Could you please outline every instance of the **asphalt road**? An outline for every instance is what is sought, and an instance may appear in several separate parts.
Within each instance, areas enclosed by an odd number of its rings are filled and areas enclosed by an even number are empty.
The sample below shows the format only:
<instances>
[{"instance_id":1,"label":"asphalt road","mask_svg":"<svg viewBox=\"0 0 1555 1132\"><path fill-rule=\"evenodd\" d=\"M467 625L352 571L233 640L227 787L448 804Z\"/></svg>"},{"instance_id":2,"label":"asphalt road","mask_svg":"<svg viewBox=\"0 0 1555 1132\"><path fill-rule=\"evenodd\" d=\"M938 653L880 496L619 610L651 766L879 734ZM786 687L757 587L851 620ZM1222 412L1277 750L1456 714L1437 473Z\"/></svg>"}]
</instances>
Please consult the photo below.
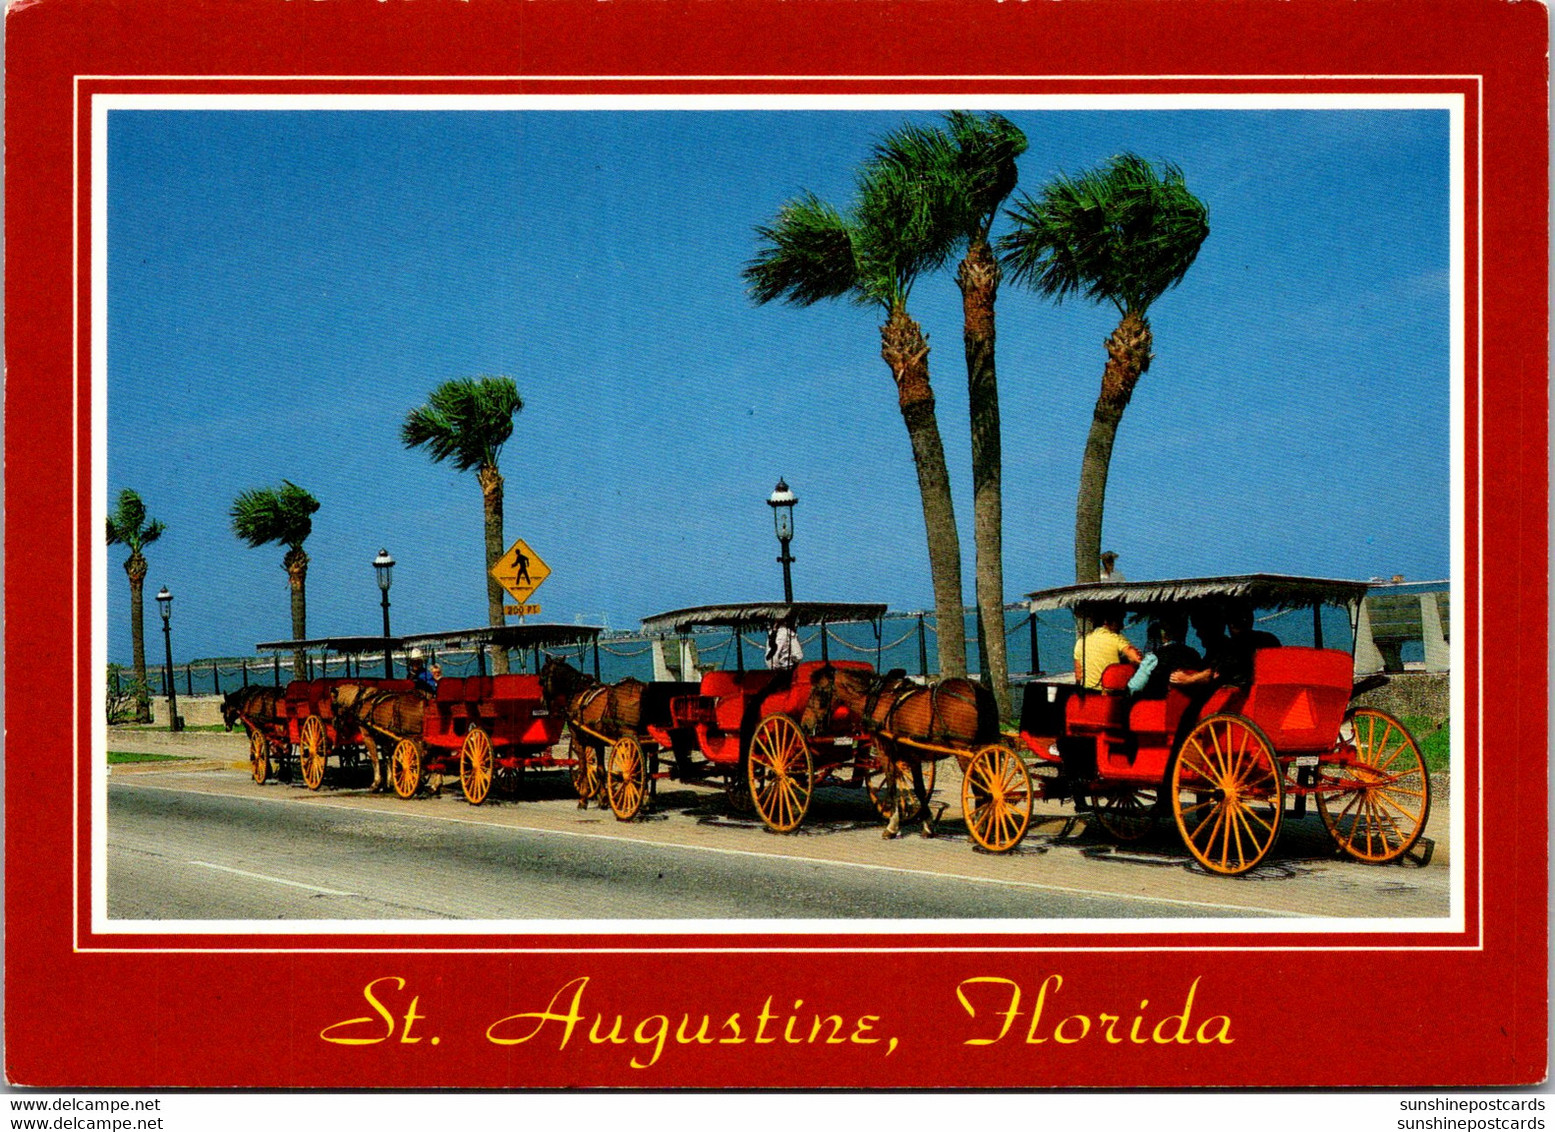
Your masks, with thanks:
<instances>
[{"instance_id":1,"label":"asphalt road","mask_svg":"<svg viewBox=\"0 0 1555 1132\"><path fill-rule=\"evenodd\" d=\"M1043 816L1015 854L976 853L951 815L941 838L884 841L866 806L845 794L822 798L799 836L772 836L756 822L733 817L712 789L668 787L651 820L618 824L608 812L578 810L559 775L527 783L523 799L471 808L453 793L406 802L351 786L312 793L291 784L259 785L227 763L192 768L117 769L109 783L107 896L110 919L253 920L453 919L466 920L1007 920L1290 917L1428 917L1448 914L1446 854L1429 854L1405 866L1371 867L1336 859L1319 830L1294 821L1267 863L1244 878L1214 877L1199 871L1168 835L1125 852L1057 810Z\"/></svg>"}]
</instances>

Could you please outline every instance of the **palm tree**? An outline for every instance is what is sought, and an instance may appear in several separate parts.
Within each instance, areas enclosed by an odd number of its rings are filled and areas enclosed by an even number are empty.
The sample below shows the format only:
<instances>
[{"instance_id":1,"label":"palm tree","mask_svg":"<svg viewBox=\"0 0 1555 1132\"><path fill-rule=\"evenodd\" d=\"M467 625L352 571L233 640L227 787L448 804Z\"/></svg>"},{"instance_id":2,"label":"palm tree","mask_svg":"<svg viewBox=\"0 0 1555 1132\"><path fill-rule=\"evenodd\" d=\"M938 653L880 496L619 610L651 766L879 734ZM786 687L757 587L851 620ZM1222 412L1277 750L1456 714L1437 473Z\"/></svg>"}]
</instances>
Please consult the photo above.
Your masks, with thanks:
<instances>
[{"instance_id":1,"label":"palm tree","mask_svg":"<svg viewBox=\"0 0 1555 1132\"><path fill-rule=\"evenodd\" d=\"M772 226L757 226L760 247L743 274L758 305L780 299L801 307L843 296L862 306L877 305L886 315L880 330L881 354L891 371L916 465L936 608L939 673L964 676L966 666L959 545L948 475L929 376L927 339L905 306L913 284L922 272L940 268L948 255L948 241L914 176L900 164L877 157L860 172L856 204L848 217L808 192L782 206Z\"/></svg>"},{"instance_id":2,"label":"palm tree","mask_svg":"<svg viewBox=\"0 0 1555 1132\"><path fill-rule=\"evenodd\" d=\"M1159 173L1147 160L1125 152L1104 166L1073 177L1059 175L1035 198L1023 197L1010 212L1016 228L998 242L1004 264L1015 279L1057 302L1075 293L1093 302L1111 301L1122 317L1106 344L1108 356L1082 463L1075 524L1075 581L1097 581L1106 484L1117 428L1138 381L1153 360L1151 328L1145 315L1153 302L1181 281L1209 232L1206 206L1188 190L1180 168L1165 163Z\"/></svg>"},{"instance_id":3,"label":"palm tree","mask_svg":"<svg viewBox=\"0 0 1555 1132\"><path fill-rule=\"evenodd\" d=\"M504 553L503 520L503 479L496 464L502 447L512 434L515 415L523 409L523 401L512 378L496 376L447 380L432 391L425 405L409 411L401 428L401 440L407 448L424 447L434 462L450 460L458 471L475 470L484 502L485 577L491 626L504 625L503 589L490 572ZM497 650L493 655L494 672L508 672L506 650Z\"/></svg>"},{"instance_id":4,"label":"palm tree","mask_svg":"<svg viewBox=\"0 0 1555 1132\"><path fill-rule=\"evenodd\" d=\"M145 659L143 627L143 588L148 565L142 550L158 539L165 531L165 525L157 520L147 521L145 505L136 491L126 488L121 491L115 510L106 518L106 537L108 545L126 545L131 552L123 565L130 582L132 645L136 703L135 722L150 722L151 714Z\"/></svg>"},{"instance_id":5,"label":"palm tree","mask_svg":"<svg viewBox=\"0 0 1555 1132\"><path fill-rule=\"evenodd\" d=\"M272 543L289 547L282 563L290 582L293 640L306 639L306 576L309 558L302 548L311 531L311 517L319 508L319 503L309 492L288 481L283 481L280 488L261 488L243 492L234 500L230 512L232 528L237 537L253 548ZM294 652L294 676L300 680L306 675L306 657L301 649Z\"/></svg>"},{"instance_id":6,"label":"palm tree","mask_svg":"<svg viewBox=\"0 0 1555 1132\"><path fill-rule=\"evenodd\" d=\"M968 379L976 566L975 585L982 652L981 679L994 693L1002 719L1012 714L1003 615L1001 434L995 360L995 302L1002 272L989 241L991 225L1017 181L1016 159L1028 149L1024 132L1002 115L952 111L945 114L945 130L907 126L887 137L877 151L881 160L897 162L919 178L939 215L938 225L966 249L955 276L963 297L963 334Z\"/></svg>"}]
</instances>

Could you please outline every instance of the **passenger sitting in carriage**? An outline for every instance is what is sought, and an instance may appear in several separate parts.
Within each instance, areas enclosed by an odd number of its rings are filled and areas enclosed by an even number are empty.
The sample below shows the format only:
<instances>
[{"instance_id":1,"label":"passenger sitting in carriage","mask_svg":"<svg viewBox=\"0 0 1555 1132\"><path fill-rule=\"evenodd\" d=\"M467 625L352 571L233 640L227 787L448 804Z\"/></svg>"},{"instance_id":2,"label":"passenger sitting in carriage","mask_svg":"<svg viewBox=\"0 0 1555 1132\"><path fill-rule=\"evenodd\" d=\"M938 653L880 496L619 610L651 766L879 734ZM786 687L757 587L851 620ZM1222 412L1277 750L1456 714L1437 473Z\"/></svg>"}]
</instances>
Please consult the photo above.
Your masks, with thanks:
<instances>
[{"instance_id":1,"label":"passenger sitting in carriage","mask_svg":"<svg viewBox=\"0 0 1555 1132\"><path fill-rule=\"evenodd\" d=\"M1076 683L1085 689L1098 690L1103 688L1103 674L1108 667L1121 663L1139 664L1143 658L1141 652L1121 633L1124 614L1123 607L1118 605L1094 606L1089 612L1097 627L1077 640L1074 652L1074 671Z\"/></svg>"},{"instance_id":2,"label":"passenger sitting in carriage","mask_svg":"<svg viewBox=\"0 0 1555 1132\"><path fill-rule=\"evenodd\" d=\"M435 698L437 687L437 677L427 670L424 660L418 655L412 655L408 662L410 676L415 690ZM434 671L440 673L440 669L434 666Z\"/></svg>"},{"instance_id":3,"label":"passenger sitting in carriage","mask_svg":"<svg viewBox=\"0 0 1555 1132\"><path fill-rule=\"evenodd\" d=\"M1186 632L1186 623L1180 615L1168 614L1152 620L1148 628L1148 639L1154 645L1140 663L1136 672L1128 683L1128 692L1137 699L1158 699L1166 696L1171 675L1180 670L1196 671L1203 667L1203 661L1198 652L1182 642Z\"/></svg>"},{"instance_id":4,"label":"passenger sitting in carriage","mask_svg":"<svg viewBox=\"0 0 1555 1132\"><path fill-rule=\"evenodd\" d=\"M1240 604L1233 607L1226 618L1228 635L1213 644L1206 644L1205 667L1197 671L1178 671L1170 677L1170 684L1190 690L1196 687L1229 685L1245 688L1252 683L1254 653L1261 649L1279 647L1282 643L1274 634L1254 628L1254 612L1250 605Z\"/></svg>"}]
</instances>

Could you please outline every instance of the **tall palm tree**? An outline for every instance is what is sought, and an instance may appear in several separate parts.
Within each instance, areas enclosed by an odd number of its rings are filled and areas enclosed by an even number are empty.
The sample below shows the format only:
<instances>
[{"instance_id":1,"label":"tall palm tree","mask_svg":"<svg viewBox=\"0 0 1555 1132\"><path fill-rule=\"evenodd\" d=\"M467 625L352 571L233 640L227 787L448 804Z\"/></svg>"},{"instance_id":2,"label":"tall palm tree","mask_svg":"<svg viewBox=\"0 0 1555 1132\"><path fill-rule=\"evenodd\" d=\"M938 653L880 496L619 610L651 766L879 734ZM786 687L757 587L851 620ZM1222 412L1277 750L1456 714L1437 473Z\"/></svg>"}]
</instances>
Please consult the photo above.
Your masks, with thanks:
<instances>
[{"instance_id":1,"label":"tall palm tree","mask_svg":"<svg viewBox=\"0 0 1555 1132\"><path fill-rule=\"evenodd\" d=\"M306 639L306 575L310 559L302 547L311 532L311 517L319 508L319 503L309 492L288 481L283 481L280 488L260 488L244 492L235 498L230 511L232 528L237 537L253 548L272 543L289 547L282 561L290 582L292 630L294 640ZM306 658L303 650L296 650L293 659L294 677L301 679L306 675Z\"/></svg>"},{"instance_id":2,"label":"tall palm tree","mask_svg":"<svg viewBox=\"0 0 1555 1132\"><path fill-rule=\"evenodd\" d=\"M1010 212L1016 227L998 242L1004 264L1016 280L1057 302L1075 294L1097 303L1112 301L1122 318L1106 344L1108 356L1082 462L1075 526L1075 581L1097 581L1106 485L1118 425L1137 384L1152 360L1152 330L1146 316L1151 304L1183 279L1209 232L1206 206L1188 190L1180 168L1164 163L1159 173L1148 160L1126 152L1097 169L1071 177L1059 175L1034 198L1024 196Z\"/></svg>"},{"instance_id":3,"label":"tall palm tree","mask_svg":"<svg viewBox=\"0 0 1555 1132\"><path fill-rule=\"evenodd\" d=\"M502 447L512 434L515 415L523 409L523 401L512 378L496 376L447 380L432 391L424 405L409 411L401 428L401 440L407 448L424 447L434 462L450 460L458 471L475 471L482 494L484 513L485 575L490 625L499 627L505 623L503 589L490 572L504 553L503 518L503 478L496 464ZM492 664L497 674L509 671L506 650L495 651Z\"/></svg>"},{"instance_id":4,"label":"tall palm tree","mask_svg":"<svg viewBox=\"0 0 1555 1132\"><path fill-rule=\"evenodd\" d=\"M880 329L882 358L890 368L915 461L927 540L936 611L939 670L943 675L965 675L966 665L959 544L948 475L929 376L927 337L906 310L911 288L919 275L944 265L949 244L919 184L902 165L876 157L860 171L856 204L847 217L808 192L782 206L772 226L758 226L759 251L743 272L753 298L759 305L779 299L800 307L843 296L862 306L878 305L886 317Z\"/></svg>"},{"instance_id":5,"label":"tall palm tree","mask_svg":"<svg viewBox=\"0 0 1555 1132\"><path fill-rule=\"evenodd\" d=\"M885 137L877 152L881 160L896 162L918 177L939 215L938 223L964 251L955 276L963 298L963 332L968 382L973 484L973 512L976 561L975 586L982 653L980 668L982 681L993 691L1002 719L1011 714L1003 609L1002 532L1002 446L995 360L995 303L1002 272L989 240L992 223L1017 182L1016 159L1027 150L1027 138L1017 126L999 114L952 111L945 114L945 129L906 127Z\"/></svg>"},{"instance_id":6,"label":"tall palm tree","mask_svg":"<svg viewBox=\"0 0 1555 1132\"><path fill-rule=\"evenodd\" d=\"M151 717L145 658L143 626L143 590L148 564L142 549L159 539L165 530L164 524L157 520L147 521L145 506L140 496L131 488L121 490L115 509L106 519L106 537L108 545L126 545L131 552L123 565L130 582L132 644L136 702L135 717L136 722L150 722Z\"/></svg>"}]
</instances>

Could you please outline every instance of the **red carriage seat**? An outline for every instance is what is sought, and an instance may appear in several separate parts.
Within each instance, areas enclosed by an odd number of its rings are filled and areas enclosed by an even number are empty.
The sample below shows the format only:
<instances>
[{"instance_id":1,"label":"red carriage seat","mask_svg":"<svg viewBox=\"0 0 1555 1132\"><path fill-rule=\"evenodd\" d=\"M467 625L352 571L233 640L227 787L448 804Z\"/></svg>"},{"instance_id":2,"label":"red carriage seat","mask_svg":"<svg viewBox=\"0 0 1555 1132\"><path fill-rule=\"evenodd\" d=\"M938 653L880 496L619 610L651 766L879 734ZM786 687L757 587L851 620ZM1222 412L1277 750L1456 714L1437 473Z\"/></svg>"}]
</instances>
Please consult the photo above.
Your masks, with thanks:
<instances>
[{"instance_id":1,"label":"red carriage seat","mask_svg":"<svg viewBox=\"0 0 1555 1132\"><path fill-rule=\"evenodd\" d=\"M780 713L796 716L802 713L809 700L814 679L817 673L829 664L831 668L873 673L873 667L868 663L856 661L808 661L796 666L786 687L778 689L762 706L763 714Z\"/></svg>"},{"instance_id":2,"label":"red carriage seat","mask_svg":"<svg viewBox=\"0 0 1555 1132\"><path fill-rule=\"evenodd\" d=\"M1284 647L1261 650L1254 654L1253 681L1239 710L1260 726L1278 752L1325 750L1333 745L1353 688L1353 662L1349 655L1343 651L1302 647Z\"/></svg>"},{"instance_id":3,"label":"red carriage seat","mask_svg":"<svg viewBox=\"0 0 1555 1132\"><path fill-rule=\"evenodd\" d=\"M1175 687L1170 687L1164 697L1135 700L1128 712L1128 728L1141 746L1169 746L1185 713L1192 701L1192 697Z\"/></svg>"},{"instance_id":4,"label":"red carriage seat","mask_svg":"<svg viewBox=\"0 0 1555 1132\"><path fill-rule=\"evenodd\" d=\"M1129 698L1127 694L1127 683L1136 671L1136 666L1128 663L1115 663L1103 670L1101 691L1078 689L1065 703L1066 732L1071 735L1089 735L1107 731L1121 731L1128 723Z\"/></svg>"},{"instance_id":5,"label":"red carriage seat","mask_svg":"<svg viewBox=\"0 0 1555 1132\"><path fill-rule=\"evenodd\" d=\"M704 674L701 681L701 696L713 701L713 721L719 729L726 731L739 731L747 696L762 693L770 684L776 675L772 672L760 670L742 672L718 670Z\"/></svg>"}]
</instances>

